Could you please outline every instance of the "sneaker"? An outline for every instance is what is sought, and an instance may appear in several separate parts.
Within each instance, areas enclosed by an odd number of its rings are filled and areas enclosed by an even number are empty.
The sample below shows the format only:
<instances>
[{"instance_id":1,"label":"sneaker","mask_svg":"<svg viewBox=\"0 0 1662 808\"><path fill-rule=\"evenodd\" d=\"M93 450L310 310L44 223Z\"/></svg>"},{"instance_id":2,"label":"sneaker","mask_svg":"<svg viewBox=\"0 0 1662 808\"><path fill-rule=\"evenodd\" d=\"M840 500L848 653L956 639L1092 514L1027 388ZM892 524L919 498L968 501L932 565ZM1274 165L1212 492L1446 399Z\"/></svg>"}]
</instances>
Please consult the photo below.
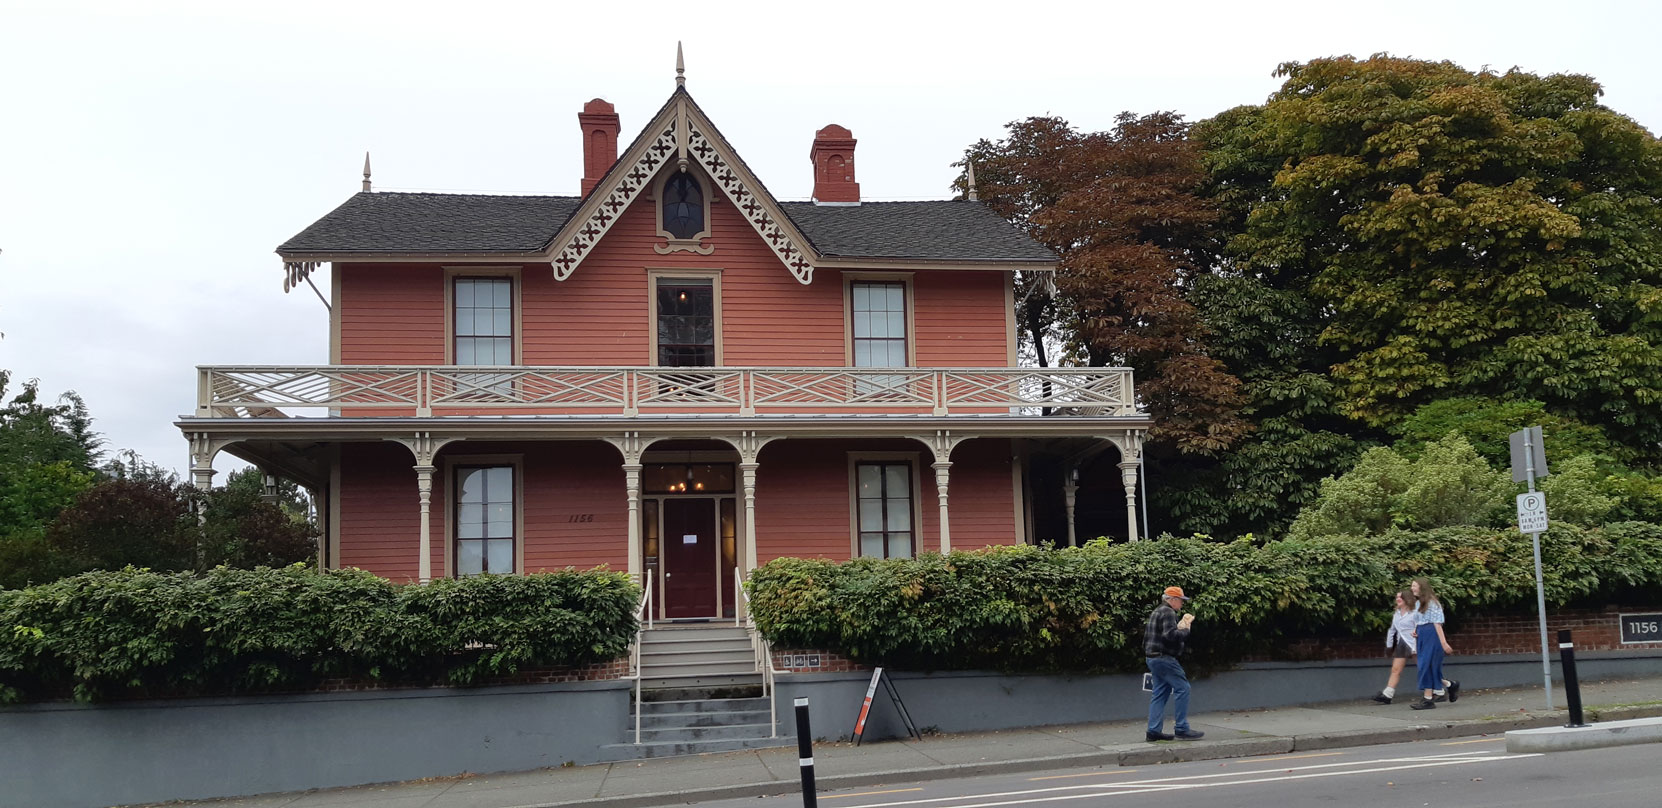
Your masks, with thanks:
<instances>
[{"instance_id":1,"label":"sneaker","mask_svg":"<svg viewBox=\"0 0 1662 808\"><path fill-rule=\"evenodd\" d=\"M1449 702L1453 703L1458 700L1460 688L1459 680L1455 680L1450 683L1446 690Z\"/></svg>"},{"instance_id":2,"label":"sneaker","mask_svg":"<svg viewBox=\"0 0 1662 808\"><path fill-rule=\"evenodd\" d=\"M1390 696L1385 695L1383 691L1372 696L1372 700L1381 704L1391 704L1394 699Z\"/></svg>"},{"instance_id":3,"label":"sneaker","mask_svg":"<svg viewBox=\"0 0 1662 808\"><path fill-rule=\"evenodd\" d=\"M1192 730L1175 730L1175 738L1179 740L1198 740L1204 736L1204 732Z\"/></svg>"},{"instance_id":4,"label":"sneaker","mask_svg":"<svg viewBox=\"0 0 1662 808\"><path fill-rule=\"evenodd\" d=\"M1431 700L1422 699L1421 700L1411 705L1411 708L1415 710L1420 710L1435 709L1435 703Z\"/></svg>"},{"instance_id":5,"label":"sneaker","mask_svg":"<svg viewBox=\"0 0 1662 808\"><path fill-rule=\"evenodd\" d=\"M1433 701L1438 702L1444 702L1450 700L1448 695L1445 691L1445 693L1439 693L1434 695Z\"/></svg>"},{"instance_id":6,"label":"sneaker","mask_svg":"<svg viewBox=\"0 0 1662 808\"><path fill-rule=\"evenodd\" d=\"M1166 741L1174 740L1175 736L1171 734L1167 734L1162 732L1145 732L1147 742Z\"/></svg>"}]
</instances>

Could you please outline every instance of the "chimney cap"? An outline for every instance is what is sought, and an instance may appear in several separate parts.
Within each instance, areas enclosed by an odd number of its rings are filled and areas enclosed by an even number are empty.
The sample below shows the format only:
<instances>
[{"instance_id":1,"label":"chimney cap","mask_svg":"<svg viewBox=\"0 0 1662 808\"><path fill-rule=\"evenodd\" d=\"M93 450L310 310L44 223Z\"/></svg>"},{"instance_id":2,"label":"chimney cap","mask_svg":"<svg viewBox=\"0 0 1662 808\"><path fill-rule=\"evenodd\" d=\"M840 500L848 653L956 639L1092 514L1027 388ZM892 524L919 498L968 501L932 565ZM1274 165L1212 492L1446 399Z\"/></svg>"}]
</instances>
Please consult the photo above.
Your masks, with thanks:
<instances>
[{"instance_id":1,"label":"chimney cap","mask_svg":"<svg viewBox=\"0 0 1662 808\"><path fill-rule=\"evenodd\" d=\"M597 97L586 103L583 107L582 112L589 114L611 114L615 113L615 107L610 103L602 99Z\"/></svg>"},{"instance_id":2,"label":"chimney cap","mask_svg":"<svg viewBox=\"0 0 1662 808\"><path fill-rule=\"evenodd\" d=\"M852 131L840 125L832 123L827 125L816 132L816 140L847 139L853 139Z\"/></svg>"}]
</instances>

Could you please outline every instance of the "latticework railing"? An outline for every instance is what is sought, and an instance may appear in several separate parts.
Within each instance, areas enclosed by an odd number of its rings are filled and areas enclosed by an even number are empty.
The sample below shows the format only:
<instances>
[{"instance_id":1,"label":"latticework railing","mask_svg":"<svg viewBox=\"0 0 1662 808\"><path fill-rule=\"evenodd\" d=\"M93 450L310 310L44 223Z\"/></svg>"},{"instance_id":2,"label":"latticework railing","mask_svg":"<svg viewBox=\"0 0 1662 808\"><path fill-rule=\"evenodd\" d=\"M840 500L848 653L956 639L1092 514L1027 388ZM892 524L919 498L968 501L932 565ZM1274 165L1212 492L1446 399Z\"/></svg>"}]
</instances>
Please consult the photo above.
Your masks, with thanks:
<instances>
[{"instance_id":1,"label":"latticework railing","mask_svg":"<svg viewBox=\"0 0 1662 808\"><path fill-rule=\"evenodd\" d=\"M482 414L617 414L727 413L745 415L773 413L1018 414L1135 415L1131 371L1119 368L756 368L377 366L328 366L199 367L198 417L258 417L316 415L398 415L419 417Z\"/></svg>"}]
</instances>

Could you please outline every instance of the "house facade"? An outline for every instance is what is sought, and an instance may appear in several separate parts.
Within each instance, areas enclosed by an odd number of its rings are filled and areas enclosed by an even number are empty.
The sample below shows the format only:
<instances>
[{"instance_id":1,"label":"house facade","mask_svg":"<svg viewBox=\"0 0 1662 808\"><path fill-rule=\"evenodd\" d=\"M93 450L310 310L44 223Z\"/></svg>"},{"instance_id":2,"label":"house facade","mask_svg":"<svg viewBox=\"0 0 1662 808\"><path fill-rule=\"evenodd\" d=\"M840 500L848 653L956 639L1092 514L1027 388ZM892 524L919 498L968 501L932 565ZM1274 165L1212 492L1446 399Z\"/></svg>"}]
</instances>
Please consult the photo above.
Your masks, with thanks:
<instances>
[{"instance_id":1,"label":"house facade","mask_svg":"<svg viewBox=\"0 0 1662 808\"><path fill-rule=\"evenodd\" d=\"M620 118L598 98L581 111L584 174L579 197L374 193L366 167L364 189L278 248L292 286L329 263L330 353L328 365L201 367L196 410L177 424L190 442L193 479L210 485L215 455L224 451L309 488L326 529L321 565L362 568L398 581L608 565L649 582L659 619L733 617L744 572L775 557L889 557L1044 540L1064 542L1058 512L1071 530L1078 468L1108 469L1126 498L1122 537L1137 539L1137 475L1148 416L1136 409L1130 371L1116 368L1019 368L1013 294L1015 273L1053 271L1056 257L976 201L868 202L860 199L853 133L835 124L816 132L810 147L814 201L776 201L677 79L675 92L632 141L619 150Z\"/></svg>"}]
</instances>

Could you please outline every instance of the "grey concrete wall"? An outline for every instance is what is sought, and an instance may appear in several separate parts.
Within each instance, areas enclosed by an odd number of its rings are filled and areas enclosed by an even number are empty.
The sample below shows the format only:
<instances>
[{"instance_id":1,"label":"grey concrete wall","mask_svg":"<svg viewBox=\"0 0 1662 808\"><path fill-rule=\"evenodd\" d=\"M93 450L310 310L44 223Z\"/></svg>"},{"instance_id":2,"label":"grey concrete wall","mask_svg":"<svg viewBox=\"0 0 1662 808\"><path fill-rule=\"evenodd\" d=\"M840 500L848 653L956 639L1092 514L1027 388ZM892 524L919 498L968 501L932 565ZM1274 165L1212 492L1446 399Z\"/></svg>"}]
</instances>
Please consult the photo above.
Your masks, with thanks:
<instances>
[{"instance_id":1,"label":"grey concrete wall","mask_svg":"<svg viewBox=\"0 0 1662 808\"><path fill-rule=\"evenodd\" d=\"M474 773L513 771L597 761L600 745L623 742L631 697L629 680L465 689L432 689L140 702L92 706L67 703L0 708L0 805L6 808L67 808L256 794Z\"/></svg>"},{"instance_id":2,"label":"grey concrete wall","mask_svg":"<svg viewBox=\"0 0 1662 808\"><path fill-rule=\"evenodd\" d=\"M1027 726L1122 720L1147 717L1148 695L1141 690L1141 675L1063 676L1015 676L978 672L919 673L895 672L891 679L917 726L947 732L982 731ZM1254 663L1193 681L1190 712L1250 709L1367 698L1382 689L1390 667L1387 659L1303 663ZM845 739L850 737L871 673L788 674L779 676L777 690L783 734L795 734L794 698L809 697L811 730L817 739ZM1477 657L1449 656L1444 673L1469 689L1541 684L1540 656L1496 655ZM1583 681L1630 676L1662 676L1662 652L1616 652L1578 653L1578 677ZM903 726L884 689L879 687L864 737L871 740L904 736ZM1405 672L1407 689L1412 689L1412 668ZM1553 660L1555 682L1561 682L1557 659Z\"/></svg>"}]
</instances>

